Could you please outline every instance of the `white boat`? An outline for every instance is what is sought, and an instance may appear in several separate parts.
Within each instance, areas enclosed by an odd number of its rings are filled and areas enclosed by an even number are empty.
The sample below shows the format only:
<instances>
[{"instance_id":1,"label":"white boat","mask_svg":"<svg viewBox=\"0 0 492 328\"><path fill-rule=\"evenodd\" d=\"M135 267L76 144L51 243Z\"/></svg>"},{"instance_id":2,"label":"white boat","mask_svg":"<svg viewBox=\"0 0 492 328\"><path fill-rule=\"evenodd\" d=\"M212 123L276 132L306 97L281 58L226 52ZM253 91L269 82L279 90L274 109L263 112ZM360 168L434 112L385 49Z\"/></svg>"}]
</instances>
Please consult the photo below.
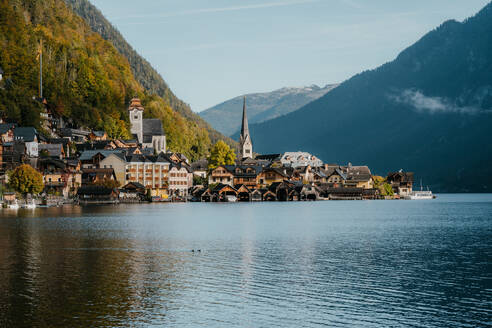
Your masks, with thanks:
<instances>
[{"instance_id":1,"label":"white boat","mask_svg":"<svg viewBox=\"0 0 492 328\"><path fill-rule=\"evenodd\" d=\"M237 202L237 197L232 195L226 195L226 201L229 202Z\"/></svg>"},{"instance_id":2,"label":"white boat","mask_svg":"<svg viewBox=\"0 0 492 328\"><path fill-rule=\"evenodd\" d=\"M415 200L427 200L436 198L430 190L423 190L422 181L421 182L421 186L420 191L413 191L410 195L406 197L406 199Z\"/></svg>"},{"instance_id":3,"label":"white boat","mask_svg":"<svg viewBox=\"0 0 492 328\"><path fill-rule=\"evenodd\" d=\"M408 197L408 199L413 200L423 200L434 199L435 197L432 192L433 191L413 191Z\"/></svg>"}]
</instances>

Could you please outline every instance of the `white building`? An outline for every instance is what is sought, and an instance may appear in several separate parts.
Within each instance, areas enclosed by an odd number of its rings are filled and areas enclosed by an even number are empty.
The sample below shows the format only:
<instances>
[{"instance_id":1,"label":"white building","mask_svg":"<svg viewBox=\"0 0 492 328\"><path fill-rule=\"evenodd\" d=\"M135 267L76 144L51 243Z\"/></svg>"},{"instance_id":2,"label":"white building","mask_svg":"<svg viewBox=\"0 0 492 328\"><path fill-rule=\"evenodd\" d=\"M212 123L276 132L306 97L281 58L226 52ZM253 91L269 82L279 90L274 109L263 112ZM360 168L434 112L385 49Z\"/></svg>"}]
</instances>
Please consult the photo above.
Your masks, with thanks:
<instances>
[{"instance_id":1,"label":"white building","mask_svg":"<svg viewBox=\"0 0 492 328\"><path fill-rule=\"evenodd\" d=\"M294 168L307 166L314 167L319 167L323 166L323 162L318 158L310 153L298 151L299 152L287 152L283 154L280 160L283 166L288 167L292 167Z\"/></svg>"},{"instance_id":2,"label":"white building","mask_svg":"<svg viewBox=\"0 0 492 328\"><path fill-rule=\"evenodd\" d=\"M153 148L157 153L166 152L166 137L163 129L161 119L143 119L144 108L141 103L140 99L136 98L133 98L128 109L131 126L131 132L136 138L143 148Z\"/></svg>"}]
</instances>

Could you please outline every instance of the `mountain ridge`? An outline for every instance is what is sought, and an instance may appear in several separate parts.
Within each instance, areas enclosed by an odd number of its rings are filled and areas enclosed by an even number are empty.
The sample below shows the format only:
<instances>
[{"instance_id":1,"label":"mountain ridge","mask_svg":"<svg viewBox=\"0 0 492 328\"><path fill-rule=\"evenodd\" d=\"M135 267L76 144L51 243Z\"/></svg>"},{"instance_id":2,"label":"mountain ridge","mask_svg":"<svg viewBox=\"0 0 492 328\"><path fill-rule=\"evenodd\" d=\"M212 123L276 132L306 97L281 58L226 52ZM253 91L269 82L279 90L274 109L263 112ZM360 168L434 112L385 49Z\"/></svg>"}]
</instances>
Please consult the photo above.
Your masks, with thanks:
<instances>
[{"instance_id":1,"label":"mountain ridge","mask_svg":"<svg viewBox=\"0 0 492 328\"><path fill-rule=\"evenodd\" d=\"M241 119L243 98L246 97L248 112L248 118L251 123L259 123L288 113L293 111L333 90L339 84L328 84L323 87L314 85L302 87L285 87L269 92L250 93L232 98L203 111L199 113L201 117L208 121L216 129L227 135L236 135L240 127Z\"/></svg>"}]
</instances>

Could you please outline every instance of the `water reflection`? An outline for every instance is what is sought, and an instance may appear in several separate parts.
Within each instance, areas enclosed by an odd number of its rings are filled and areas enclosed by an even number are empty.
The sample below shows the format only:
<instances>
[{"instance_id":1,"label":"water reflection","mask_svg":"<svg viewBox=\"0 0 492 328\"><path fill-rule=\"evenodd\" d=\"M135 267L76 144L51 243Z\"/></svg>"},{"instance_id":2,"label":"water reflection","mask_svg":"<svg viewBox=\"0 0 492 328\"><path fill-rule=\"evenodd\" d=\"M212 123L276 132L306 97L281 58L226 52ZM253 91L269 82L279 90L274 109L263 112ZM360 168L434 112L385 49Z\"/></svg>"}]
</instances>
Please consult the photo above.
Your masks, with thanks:
<instances>
[{"instance_id":1,"label":"water reflection","mask_svg":"<svg viewBox=\"0 0 492 328\"><path fill-rule=\"evenodd\" d=\"M436 202L421 203L403 202L345 202L278 204L242 204L134 205L115 207L67 207L0 213L0 326L12 327L121 326L230 326L309 327L322 325L335 326L394 327L454 327L487 326L491 320L492 292L490 288L492 244L492 203L490 198L474 199L451 196ZM193 254L190 249L202 249Z\"/></svg>"}]
</instances>

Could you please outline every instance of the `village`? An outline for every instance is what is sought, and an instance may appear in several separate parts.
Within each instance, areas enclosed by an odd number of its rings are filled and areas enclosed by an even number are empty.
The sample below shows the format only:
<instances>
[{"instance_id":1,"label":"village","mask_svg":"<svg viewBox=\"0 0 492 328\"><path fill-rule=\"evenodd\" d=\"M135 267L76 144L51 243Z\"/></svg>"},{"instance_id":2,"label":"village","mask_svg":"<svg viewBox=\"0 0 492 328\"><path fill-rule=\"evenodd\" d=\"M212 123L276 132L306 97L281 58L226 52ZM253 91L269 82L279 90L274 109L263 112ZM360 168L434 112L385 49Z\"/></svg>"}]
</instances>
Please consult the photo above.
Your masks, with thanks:
<instances>
[{"instance_id":1,"label":"village","mask_svg":"<svg viewBox=\"0 0 492 328\"><path fill-rule=\"evenodd\" d=\"M160 119L143 119L145 109L139 98L133 98L127 107L133 140L111 140L106 132L80 128L76 129L64 126L63 120L46 110L40 114L43 121L43 127L51 133L51 137L42 136L34 127L19 126L14 122L0 121L0 169L1 197L3 206L12 208L74 204L107 204L153 202L181 202L290 201L402 199L411 194L413 185L413 173L397 172L390 173L385 177L374 177L368 166L326 164L314 155L302 151L273 154L255 154L248 126L246 99L244 100L241 133L239 143L239 155L235 161L226 165L211 166L207 158L192 163L185 155L167 150L166 135ZM42 175L42 188L38 194L16 190L11 185L10 176L14 170L28 166Z\"/></svg>"}]
</instances>

